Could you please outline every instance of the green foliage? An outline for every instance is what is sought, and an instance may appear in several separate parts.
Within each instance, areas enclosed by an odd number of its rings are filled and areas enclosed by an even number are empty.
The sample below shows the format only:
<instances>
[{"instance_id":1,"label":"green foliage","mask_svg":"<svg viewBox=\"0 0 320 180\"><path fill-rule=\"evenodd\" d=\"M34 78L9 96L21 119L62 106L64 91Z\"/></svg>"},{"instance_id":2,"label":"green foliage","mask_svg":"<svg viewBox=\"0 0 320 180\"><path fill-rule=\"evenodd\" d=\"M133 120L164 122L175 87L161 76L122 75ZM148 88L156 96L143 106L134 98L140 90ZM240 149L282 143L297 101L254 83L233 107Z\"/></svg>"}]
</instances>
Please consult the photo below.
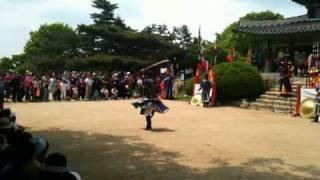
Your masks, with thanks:
<instances>
[{"instance_id":1,"label":"green foliage","mask_svg":"<svg viewBox=\"0 0 320 180\"><path fill-rule=\"evenodd\" d=\"M239 51L242 55L246 55L247 51L248 48L253 47L258 47L262 45L263 45L260 40L259 38L245 34L240 34L236 32L240 25L240 21L247 20L277 20L284 19L283 15L269 11L263 11L265 12L255 13L257 12L250 13L240 18L240 20L229 25L217 39L218 45L223 48L228 48L235 47L237 51Z\"/></svg>"},{"instance_id":2,"label":"green foliage","mask_svg":"<svg viewBox=\"0 0 320 180\"><path fill-rule=\"evenodd\" d=\"M216 65L222 63L226 62L226 56L228 55L229 51L225 49L219 47L215 47L215 45L214 43L210 43L205 46L204 54L206 59L212 62L214 62L215 57L217 57L216 61Z\"/></svg>"},{"instance_id":3,"label":"green foliage","mask_svg":"<svg viewBox=\"0 0 320 180\"><path fill-rule=\"evenodd\" d=\"M12 58L9 58L5 57L0 59L0 69L6 71L17 69L15 68L20 65L24 62L24 58L26 58L22 55L13 55Z\"/></svg>"},{"instance_id":4,"label":"green foliage","mask_svg":"<svg viewBox=\"0 0 320 180\"><path fill-rule=\"evenodd\" d=\"M14 69L13 63L12 62L10 58L4 57L5 58L1 58L0 61L0 69L3 70L7 71L11 69L11 70Z\"/></svg>"},{"instance_id":5,"label":"green foliage","mask_svg":"<svg viewBox=\"0 0 320 180\"><path fill-rule=\"evenodd\" d=\"M194 78L191 78L185 81L184 92L186 94L189 96L192 96L193 89L194 83L193 85L194 81Z\"/></svg>"},{"instance_id":6,"label":"green foliage","mask_svg":"<svg viewBox=\"0 0 320 180\"><path fill-rule=\"evenodd\" d=\"M22 64L18 66L16 66L18 67L14 70L20 74L25 74L25 73L27 70L33 72L39 73L39 71L37 71L37 67L29 61L28 61L26 62L25 62Z\"/></svg>"},{"instance_id":7,"label":"green foliage","mask_svg":"<svg viewBox=\"0 0 320 180\"><path fill-rule=\"evenodd\" d=\"M26 43L24 51L26 55L31 56L41 56L43 55L72 57L76 55L77 51L78 37L76 33L72 28L65 24L59 23L52 24L47 24L41 25L38 30L30 33L30 40Z\"/></svg>"},{"instance_id":8,"label":"green foliage","mask_svg":"<svg viewBox=\"0 0 320 180\"><path fill-rule=\"evenodd\" d=\"M188 27L189 26L183 25L180 27L174 27L172 33L173 38L174 36L174 43L178 44L180 48L187 49L192 43L192 35Z\"/></svg>"},{"instance_id":9,"label":"green foliage","mask_svg":"<svg viewBox=\"0 0 320 180\"><path fill-rule=\"evenodd\" d=\"M225 63L220 64L214 68L216 77L217 89L217 94L219 102L226 102L235 100L239 100L242 98L246 98L250 99L255 98L261 94L264 90L263 81L261 76L257 70L252 66L240 61L237 61L231 64Z\"/></svg>"},{"instance_id":10,"label":"green foliage","mask_svg":"<svg viewBox=\"0 0 320 180\"><path fill-rule=\"evenodd\" d=\"M104 54L94 56L90 57L81 59L71 60L67 61L65 67L67 70L88 71L102 71L106 72L119 71L132 71L134 72L139 70L144 66L146 66L146 62L140 60L133 57L121 56L112 56Z\"/></svg>"}]
</instances>

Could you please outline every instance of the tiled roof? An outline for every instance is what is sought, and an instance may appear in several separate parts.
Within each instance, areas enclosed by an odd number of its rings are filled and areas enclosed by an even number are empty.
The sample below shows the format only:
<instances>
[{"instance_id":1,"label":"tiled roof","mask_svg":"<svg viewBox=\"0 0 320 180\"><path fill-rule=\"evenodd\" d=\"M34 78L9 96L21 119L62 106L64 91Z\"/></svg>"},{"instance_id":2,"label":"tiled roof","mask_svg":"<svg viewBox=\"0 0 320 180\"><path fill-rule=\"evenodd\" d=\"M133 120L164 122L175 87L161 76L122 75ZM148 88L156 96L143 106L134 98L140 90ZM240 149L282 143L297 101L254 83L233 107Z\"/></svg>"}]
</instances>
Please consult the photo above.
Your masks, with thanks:
<instances>
[{"instance_id":1,"label":"tiled roof","mask_svg":"<svg viewBox=\"0 0 320 180\"><path fill-rule=\"evenodd\" d=\"M286 19L282 20L278 20L256 21L242 21L241 20L239 29L237 31L239 32L253 34L269 35L278 34L290 34L297 33L316 32L320 32L320 18L311 19L306 15L302 16L300 16Z\"/></svg>"}]
</instances>

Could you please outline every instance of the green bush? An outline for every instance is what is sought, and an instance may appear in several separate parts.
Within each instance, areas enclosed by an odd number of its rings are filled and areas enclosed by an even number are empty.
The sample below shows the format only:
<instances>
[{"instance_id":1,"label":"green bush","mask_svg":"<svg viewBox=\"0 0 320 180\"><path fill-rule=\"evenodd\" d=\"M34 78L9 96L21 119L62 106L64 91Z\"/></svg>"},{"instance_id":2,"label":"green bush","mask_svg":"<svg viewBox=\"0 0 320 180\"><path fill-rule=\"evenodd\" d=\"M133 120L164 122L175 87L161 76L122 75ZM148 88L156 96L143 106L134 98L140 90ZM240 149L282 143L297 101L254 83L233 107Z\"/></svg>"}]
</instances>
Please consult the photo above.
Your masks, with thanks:
<instances>
[{"instance_id":1,"label":"green bush","mask_svg":"<svg viewBox=\"0 0 320 180\"><path fill-rule=\"evenodd\" d=\"M190 96L192 96L193 86L194 78L191 78L187 80L186 79L184 89L184 93Z\"/></svg>"},{"instance_id":2,"label":"green bush","mask_svg":"<svg viewBox=\"0 0 320 180\"><path fill-rule=\"evenodd\" d=\"M218 65L214 68L216 76L217 89L217 93L218 101L223 102L238 100L243 99L241 98L253 99L257 97L262 93L263 93L264 87L263 81L261 76L257 70L257 69L252 66L240 61L237 61L231 64L223 63Z\"/></svg>"}]
</instances>

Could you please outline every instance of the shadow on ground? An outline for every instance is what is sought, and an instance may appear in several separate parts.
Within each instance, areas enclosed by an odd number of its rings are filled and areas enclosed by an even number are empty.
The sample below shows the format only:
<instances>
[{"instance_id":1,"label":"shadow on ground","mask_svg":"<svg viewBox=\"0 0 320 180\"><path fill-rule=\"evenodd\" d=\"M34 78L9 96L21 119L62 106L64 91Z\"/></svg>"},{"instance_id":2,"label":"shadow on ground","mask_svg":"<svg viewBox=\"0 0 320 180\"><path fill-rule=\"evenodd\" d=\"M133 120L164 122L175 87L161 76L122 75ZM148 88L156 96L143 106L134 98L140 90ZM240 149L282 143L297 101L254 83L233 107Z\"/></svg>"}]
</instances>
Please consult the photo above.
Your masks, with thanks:
<instances>
[{"instance_id":1,"label":"shadow on ground","mask_svg":"<svg viewBox=\"0 0 320 180\"><path fill-rule=\"evenodd\" d=\"M286 164L282 159L253 159L238 166L233 166L223 160L213 159L212 162L217 167L204 170L196 169L181 165L175 162L175 159L182 155L177 152L167 152L159 149L151 145L139 143L139 139L135 137L118 137L110 135L100 134L89 134L82 132L68 131L64 131L57 129L52 129L45 131L37 131L32 133L39 135L48 139L51 145L51 151L57 151L65 153L68 157L69 164L75 170L81 173L84 180L125 180L129 179L136 180L142 180L146 179L151 180L188 180L200 180L204 179L223 180L303 180L320 179L320 168L316 166L299 167L294 165ZM303 173L299 176L289 172ZM287 171L282 170L289 167Z\"/></svg>"}]
</instances>

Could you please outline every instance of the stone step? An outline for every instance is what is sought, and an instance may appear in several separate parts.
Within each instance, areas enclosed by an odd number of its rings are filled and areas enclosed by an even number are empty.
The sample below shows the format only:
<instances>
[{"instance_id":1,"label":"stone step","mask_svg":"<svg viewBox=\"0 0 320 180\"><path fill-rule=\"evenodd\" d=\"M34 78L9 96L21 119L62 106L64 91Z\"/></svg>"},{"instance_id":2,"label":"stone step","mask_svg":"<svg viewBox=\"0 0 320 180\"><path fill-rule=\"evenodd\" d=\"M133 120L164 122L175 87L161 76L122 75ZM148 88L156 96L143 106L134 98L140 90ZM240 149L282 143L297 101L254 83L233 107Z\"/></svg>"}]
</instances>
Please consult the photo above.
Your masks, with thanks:
<instances>
[{"instance_id":1,"label":"stone step","mask_svg":"<svg viewBox=\"0 0 320 180\"><path fill-rule=\"evenodd\" d=\"M289 110L294 111L295 110L295 106L291 106L290 108L290 106L282 105L275 105L274 104L273 109L275 112L278 111L291 111Z\"/></svg>"},{"instance_id":2,"label":"stone step","mask_svg":"<svg viewBox=\"0 0 320 180\"><path fill-rule=\"evenodd\" d=\"M279 87L272 87L274 88L270 88L268 91L276 92L280 92L280 91ZM292 89L292 93L296 93L297 91L297 89Z\"/></svg>"},{"instance_id":3,"label":"stone step","mask_svg":"<svg viewBox=\"0 0 320 180\"><path fill-rule=\"evenodd\" d=\"M296 105L296 101L293 101L289 102L289 100L275 100L261 99L257 99L256 102L261 103L263 103L271 105L285 105L290 106L290 102L291 104L291 106L295 106Z\"/></svg>"},{"instance_id":4,"label":"stone step","mask_svg":"<svg viewBox=\"0 0 320 180\"><path fill-rule=\"evenodd\" d=\"M274 112L287 113L294 112L295 110L295 106L290 106L292 107L285 105L270 105L262 103L251 103L250 105L250 109L259 110L270 111Z\"/></svg>"},{"instance_id":5,"label":"stone step","mask_svg":"<svg viewBox=\"0 0 320 180\"><path fill-rule=\"evenodd\" d=\"M269 89L272 91L280 91L280 85L275 85L277 86L273 86L272 88ZM298 88L298 86L292 86L292 91L295 92L296 92L296 91Z\"/></svg>"},{"instance_id":6,"label":"stone step","mask_svg":"<svg viewBox=\"0 0 320 180\"><path fill-rule=\"evenodd\" d=\"M285 100L289 101L289 98L287 98L279 96L270 95L264 94L265 95L261 95L260 98L260 99L275 100ZM296 97L291 97L290 100L292 101L296 101Z\"/></svg>"},{"instance_id":7,"label":"stone step","mask_svg":"<svg viewBox=\"0 0 320 180\"><path fill-rule=\"evenodd\" d=\"M273 112L281 114L294 114L294 111L286 110L274 110Z\"/></svg>"},{"instance_id":8,"label":"stone step","mask_svg":"<svg viewBox=\"0 0 320 180\"><path fill-rule=\"evenodd\" d=\"M268 104L256 102L255 103L251 103L250 107L251 106L252 106L258 109L264 108L265 109L273 109L273 105L272 104Z\"/></svg>"},{"instance_id":9,"label":"stone step","mask_svg":"<svg viewBox=\"0 0 320 180\"><path fill-rule=\"evenodd\" d=\"M272 96L277 97L280 99L283 99L285 97L282 97L280 92L276 91L267 91L264 95ZM291 93L290 93L292 98L296 98L296 94L293 92Z\"/></svg>"}]
</instances>

